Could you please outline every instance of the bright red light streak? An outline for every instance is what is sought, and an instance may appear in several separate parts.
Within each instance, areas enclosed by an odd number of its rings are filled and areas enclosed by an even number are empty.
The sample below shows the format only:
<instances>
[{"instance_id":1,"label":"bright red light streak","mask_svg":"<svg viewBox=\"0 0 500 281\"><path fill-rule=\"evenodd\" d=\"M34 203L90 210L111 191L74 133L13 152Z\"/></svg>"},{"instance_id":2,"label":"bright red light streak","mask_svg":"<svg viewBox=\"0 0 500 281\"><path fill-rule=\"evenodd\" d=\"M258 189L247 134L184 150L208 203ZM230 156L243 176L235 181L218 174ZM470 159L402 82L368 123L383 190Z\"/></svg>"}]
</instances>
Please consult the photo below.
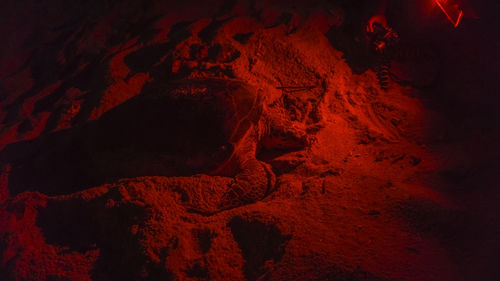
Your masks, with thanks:
<instances>
[{"instance_id":1,"label":"bright red light streak","mask_svg":"<svg viewBox=\"0 0 500 281\"><path fill-rule=\"evenodd\" d=\"M454 7L450 5L446 5L447 0L435 0L435 2L440 8L444 13L448 19L454 26L455 28L458 27L463 16L463 11L458 8L459 7ZM458 14L455 21L454 19L453 19L449 12L445 7L443 4L443 1L447 8L452 9L456 9L456 12L458 12Z\"/></svg>"}]
</instances>

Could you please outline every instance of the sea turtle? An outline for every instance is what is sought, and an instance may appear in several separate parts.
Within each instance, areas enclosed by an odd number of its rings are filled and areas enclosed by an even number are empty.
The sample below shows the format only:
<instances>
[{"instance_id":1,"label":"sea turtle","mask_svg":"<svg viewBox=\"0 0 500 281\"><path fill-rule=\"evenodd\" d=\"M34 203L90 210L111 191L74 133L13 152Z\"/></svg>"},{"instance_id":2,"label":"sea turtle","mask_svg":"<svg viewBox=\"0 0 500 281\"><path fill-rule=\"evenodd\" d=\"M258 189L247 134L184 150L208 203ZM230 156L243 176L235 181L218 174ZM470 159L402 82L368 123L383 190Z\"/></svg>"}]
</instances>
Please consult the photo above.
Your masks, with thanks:
<instances>
[{"instance_id":1,"label":"sea turtle","mask_svg":"<svg viewBox=\"0 0 500 281\"><path fill-rule=\"evenodd\" d=\"M182 193L182 198L191 210L206 213L211 213L257 200L264 197L274 185L275 177L269 165L256 159L258 136L258 125L262 115L263 103L261 94L243 81L223 79L189 79L180 81L152 82L138 95L106 113L98 120L79 127L47 135L33 141L11 145L1 153L2 163L11 165L9 176L8 190L12 196L30 189L49 195L69 194L106 183L111 183L123 178L154 176L162 177L166 187Z\"/></svg>"},{"instance_id":2,"label":"sea turtle","mask_svg":"<svg viewBox=\"0 0 500 281\"><path fill-rule=\"evenodd\" d=\"M148 145L153 153L157 154L159 175L178 175L173 177L164 177L158 180L162 182L162 186L181 193L181 198L191 211L208 214L254 202L266 196L275 185L275 176L268 164L256 159L259 136L259 124L263 109L262 95L248 84L235 80L210 78L212 79L192 79L163 83L153 83L141 96L137 97L141 104L149 104L149 110L144 111L144 107L133 106L137 112L132 109L123 109L130 114L152 114L148 118L152 123L141 125L145 127L141 134L145 134ZM115 117L110 114L101 124L105 128L109 128L105 123L116 124L120 114ZM166 134L159 134L154 130L162 130ZM153 175L150 168L146 175Z\"/></svg>"}]
</instances>

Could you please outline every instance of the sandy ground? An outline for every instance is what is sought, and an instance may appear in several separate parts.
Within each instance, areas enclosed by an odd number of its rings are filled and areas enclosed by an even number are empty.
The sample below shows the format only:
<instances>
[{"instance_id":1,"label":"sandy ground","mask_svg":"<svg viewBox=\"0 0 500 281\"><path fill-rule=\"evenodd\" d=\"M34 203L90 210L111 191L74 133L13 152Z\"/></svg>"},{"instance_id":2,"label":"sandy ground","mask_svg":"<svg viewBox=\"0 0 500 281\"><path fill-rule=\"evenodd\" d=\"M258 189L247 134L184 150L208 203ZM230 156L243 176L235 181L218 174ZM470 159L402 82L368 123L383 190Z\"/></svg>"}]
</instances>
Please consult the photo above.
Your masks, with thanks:
<instances>
[{"instance_id":1,"label":"sandy ground","mask_svg":"<svg viewBox=\"0 0 500 281\"><path fill-rule=\"evenodd\" d=\"M432 45L437 54L429 65L422 61L405 61L406 70L438 81L418 88L391 81L387 90L381 90L374 69L355 72L329 33L341 29L348 14L334 2L234 1L203 3L136 2L67 4L62 2L36 5L11 1L1 29L8 44L2 48L0 70L0 280L406 280L499 280L497 265L500 233L498 160L500 139L494 91L498 43L478 32L489 19L464 21L462 29L454 30L438 18L431 36L427 25L406 39L418 47ZM473 38L475 43L456 43ZM184 107L170 105L181 100Z\"/></svg>"}]
</instances>

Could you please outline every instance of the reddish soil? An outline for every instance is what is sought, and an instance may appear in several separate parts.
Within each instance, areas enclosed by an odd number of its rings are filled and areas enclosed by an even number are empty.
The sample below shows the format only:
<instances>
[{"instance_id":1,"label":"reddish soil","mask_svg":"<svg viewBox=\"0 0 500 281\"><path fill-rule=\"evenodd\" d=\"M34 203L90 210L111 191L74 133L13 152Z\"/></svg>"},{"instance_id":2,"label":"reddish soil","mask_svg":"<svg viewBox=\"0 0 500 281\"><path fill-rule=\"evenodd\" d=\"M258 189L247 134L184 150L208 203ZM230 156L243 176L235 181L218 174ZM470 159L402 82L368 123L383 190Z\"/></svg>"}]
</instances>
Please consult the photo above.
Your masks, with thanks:
<instances>
[{"instance_id":1,"label":"reddish soil","mask_svg":"<svg viewBox=\"0 0 500 281\"><path fill-rule=\"evenodd\" d=\"M500 42L495 36L497 4L480 1L474 5L475 17L466 17L456 30L436 8L424 16L393 6L388 16L402 37L403 45L418 53L401 56L390 65L394 77L386 90L380 89L371 54L356 49L364 44L346 25L363 13L335 1L185 1L45 1L7 1L1 12L0 36L7 42L0 50L0 280L24 281L97 280L319 280L358 281L490 281L499 280L500 191L500 134L497 91Z\"/></svg>"}]
</instances>

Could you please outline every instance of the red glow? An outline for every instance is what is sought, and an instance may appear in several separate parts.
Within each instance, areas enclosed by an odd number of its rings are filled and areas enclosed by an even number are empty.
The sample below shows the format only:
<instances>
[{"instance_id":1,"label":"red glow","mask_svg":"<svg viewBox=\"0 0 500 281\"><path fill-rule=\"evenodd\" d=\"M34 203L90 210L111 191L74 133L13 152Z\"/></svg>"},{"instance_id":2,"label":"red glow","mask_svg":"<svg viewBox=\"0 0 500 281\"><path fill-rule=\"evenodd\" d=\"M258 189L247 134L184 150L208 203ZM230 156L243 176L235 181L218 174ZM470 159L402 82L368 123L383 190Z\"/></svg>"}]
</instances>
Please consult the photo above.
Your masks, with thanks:
<instances>
[{"instance_id":1,"label":"red glow","mask_svg":"<svg viewBox=\"0 0 500 281\"><path fill-rule=\"evenodd\" d=\"M500 180L498 108L495 61L499 60L498 44L488 31L490 19L469 23L468 5L460 0L401 1L388 8L388 17L401 36L385 25L385 16L377 15L374 35L362 33L373 7L341 1L257 0L176 1L122 1L111 4L78 0L69 6L57 1L8 2L0 17L18 14L15 20L2 20L0 30L14 39L0 46L0 281L95 280L123 281L146 280L275 280L498 281L497 270L500 224ZM445 15L457 28L463 15L468 20L460 30L448 25Z\"/></svg>"},{"instance_id":2,"label":"red glow","mask_svg":"<svg viewBox=\"0 0 500 281\"><path fill-rule=\"evenodd\" d=\"M463 11L459 8L457 4L453 4L446 0L435 0L436 3L444 13L449 21L453 24L455 28L458 27L463 16Z\"/></svg>"}]
</instances>

